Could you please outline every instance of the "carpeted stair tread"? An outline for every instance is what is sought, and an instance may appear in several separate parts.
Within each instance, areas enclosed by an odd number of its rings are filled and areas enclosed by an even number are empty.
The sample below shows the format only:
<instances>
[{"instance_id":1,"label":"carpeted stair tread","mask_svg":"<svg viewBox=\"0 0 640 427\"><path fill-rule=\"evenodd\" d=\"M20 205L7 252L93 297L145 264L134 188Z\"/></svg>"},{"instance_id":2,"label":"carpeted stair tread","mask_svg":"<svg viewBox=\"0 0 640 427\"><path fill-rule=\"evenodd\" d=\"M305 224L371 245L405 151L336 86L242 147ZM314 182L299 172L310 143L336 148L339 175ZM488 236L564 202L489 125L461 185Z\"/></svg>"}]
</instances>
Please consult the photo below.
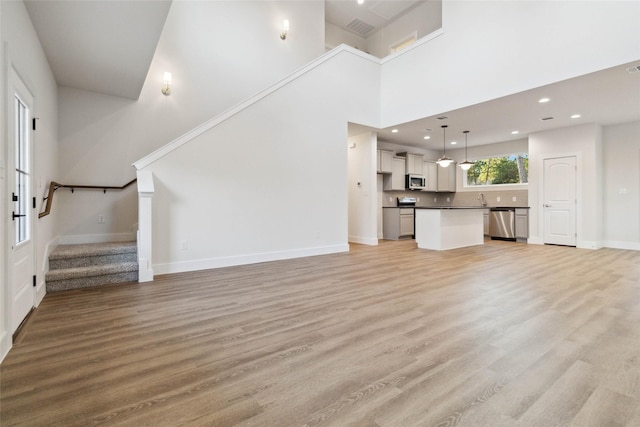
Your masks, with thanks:
<instances>
[{"instance_id":1,"label":"carpeted stair tread","mask_svg":"<svg viewBox=\"0 0 640 427\"><path fill-rule=\"evenodd\" d=\"M49 271L46 275L46 281L50 282L62 280L100 276L114 274L134 272L138 271L138 262L124 262L126 263L107 264L96 266L79 267L55 270Z\"/></svg>"},{"instance_id":2,"label":"carpeted stair tread","mask_svg":"<svg viewBox=\"0 0 640 427\"><path fill-rule=\"evenodd\" d=\"M81 257L86 257L106 255L113 255L129 253L137 253L136 241L131 242L118 242L104 243L86 244L64 245L60 245L54 250L52 252L49 257L50 260L57 260Z\"/></svg>"}]
</instances>

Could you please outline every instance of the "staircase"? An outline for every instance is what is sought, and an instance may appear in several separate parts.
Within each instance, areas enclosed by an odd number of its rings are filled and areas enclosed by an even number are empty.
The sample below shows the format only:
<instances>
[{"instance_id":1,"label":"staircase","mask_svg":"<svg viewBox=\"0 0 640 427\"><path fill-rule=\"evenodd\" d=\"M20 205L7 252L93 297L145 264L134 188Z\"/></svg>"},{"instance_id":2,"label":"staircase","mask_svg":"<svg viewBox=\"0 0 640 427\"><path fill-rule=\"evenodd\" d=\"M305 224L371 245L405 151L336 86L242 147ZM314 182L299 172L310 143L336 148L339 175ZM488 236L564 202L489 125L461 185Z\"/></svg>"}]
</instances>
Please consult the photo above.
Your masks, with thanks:
<instances>
[{"instance_id":1,"label":"staircase","mask_svg":"<svg viewBox=\"0 0 640 427\"><path fill-rule=\"evenodd\" d=\"M137 247L135 242L115 242L108 243L69 245L60 245L49 255L49 271L46 275L46 292L51 292L112 284L138 281Z\"/></svg>"}]
</instances>

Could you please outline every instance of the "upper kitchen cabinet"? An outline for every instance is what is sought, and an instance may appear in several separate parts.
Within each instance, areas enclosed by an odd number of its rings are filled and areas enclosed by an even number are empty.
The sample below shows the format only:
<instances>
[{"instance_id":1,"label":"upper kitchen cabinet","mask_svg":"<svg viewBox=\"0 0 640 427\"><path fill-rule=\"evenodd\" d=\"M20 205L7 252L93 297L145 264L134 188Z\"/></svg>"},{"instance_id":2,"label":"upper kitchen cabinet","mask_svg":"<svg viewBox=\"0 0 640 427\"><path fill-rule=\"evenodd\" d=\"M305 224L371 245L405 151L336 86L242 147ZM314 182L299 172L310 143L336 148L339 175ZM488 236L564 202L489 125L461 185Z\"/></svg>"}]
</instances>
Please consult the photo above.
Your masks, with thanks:
<instances>
[{"instance_id":1,"label":"upper kitchen cabinet","mask_svg":"<svg viewBox=\"0 0 640 427\"><path fill-rule=\"evenodd\" d=\"M392 173L393 163L393 151L380 149L377 152L377 173Z\"/></svg>"},{"instance_id":2,"label":"upper kitchen cabinet","mask_svg":"<svg viewBox=\"0 0 640 427\"><path fill-rule=\"evenodd\" d=\"M454 162L447 167L437 166L437 192L456 192L456 163Z\"/></svg>"},{"instance_id":3,"label":"upper kitchen cabinet","mask_svg":"<svg viewBox=\"0 0 640 427\"><path fill-rule=\"evenodd\" d=\"M405 190L405 159L401 157L392 157L392 173L389 175L384 175L384 184L383 188L385 191L396 190Z\"/></svg>"},{"instance_id":4,"label":"upper kitchen cabinet","mask_svg":"<svg viewBox=\"0 0 640 427\"><path fill-rule=\"evenodd\" d=\"M423 155L417 154L407 153L398 153L397 155L406 158L405 171L406 174L413 174L422 175L424 174L423 169Z\"/></svg>"},{"instance_id":5,"label":"upper kitchen cabinet","mask_svg":"<svg viewBox=\"0 0 640 427\"><path fill-rule=\"evenodd\" d=\"M435 162L429 161L423 161L423 175L425 176L426 184L424 191L430 192L434 192L438 191L438 166Z\"/></svg>"}]
</instances>

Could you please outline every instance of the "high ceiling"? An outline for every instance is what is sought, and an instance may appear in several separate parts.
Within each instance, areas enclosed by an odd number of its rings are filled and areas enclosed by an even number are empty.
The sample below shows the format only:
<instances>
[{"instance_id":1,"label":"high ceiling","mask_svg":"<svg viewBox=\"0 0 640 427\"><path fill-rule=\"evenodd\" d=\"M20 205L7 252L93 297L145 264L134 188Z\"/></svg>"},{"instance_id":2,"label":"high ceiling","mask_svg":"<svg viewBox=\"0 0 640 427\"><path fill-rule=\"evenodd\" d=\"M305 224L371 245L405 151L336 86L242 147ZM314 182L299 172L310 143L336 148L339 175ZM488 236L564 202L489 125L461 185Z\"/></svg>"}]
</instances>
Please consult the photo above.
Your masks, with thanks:
<instances>
[{"instance_id":1,"label":"high ceiling","mask_svg":"<svg viewBox=\"0 0 640 427\"><path fill-rule=\"evenodd\" d=\"M138 99L171 4L171 0L124 1L101 0L81 1L53 0L25 0L25 4L58 84L64 86L133 99ZM640 79L640 57L637 62L631 63L454 111L444 111L438 115L395 126L397 133L391 133L392 128L378 130L380 140L440 151L443 145L441 125L447 124L447 140L458 139L459 147L463 147L462 130L469 130L469 146L526 138L529 133L583 123L597 123L603 125L640 120ZM367 0L360 6L356 0L326 0L326 20L340 27L356 27L361 31L371 25L370 34L389 22L410 11L424 1ZM550 101L543 104L537 103L540 97L549 97ZM351 126L351 132L362 131L358 126ZM581 118L571 119L572 114L580 114ZM446 120L437 120L438 116L447 116ZM547 117L554 117L549 120L540 120Z\"/></svg>"},{"instance_id":2,"label":"high ceiling","mask_svg":"<svg viewBox=\"0 0 640 427\"><path fill-rule=\"evenodd\" d=\"M374 33L385 25L391 22L397 18L409 12L414 8L426 0L365 0L361 5L355 0L325 0L325 20L343 29L365 38Z\"/></svg>"},{"instance_id":3,"label":"high ceiling","mask_svg":"<svg viewBox=\"0 0 640 427\"><path fill-rule=\"evenodd\" d=\"M141 91L171 4L171 0L125 1L99 0L85 1L46 0L24 0L26 7L58 85L137 100Z\"/></svg>"}]
</instances>

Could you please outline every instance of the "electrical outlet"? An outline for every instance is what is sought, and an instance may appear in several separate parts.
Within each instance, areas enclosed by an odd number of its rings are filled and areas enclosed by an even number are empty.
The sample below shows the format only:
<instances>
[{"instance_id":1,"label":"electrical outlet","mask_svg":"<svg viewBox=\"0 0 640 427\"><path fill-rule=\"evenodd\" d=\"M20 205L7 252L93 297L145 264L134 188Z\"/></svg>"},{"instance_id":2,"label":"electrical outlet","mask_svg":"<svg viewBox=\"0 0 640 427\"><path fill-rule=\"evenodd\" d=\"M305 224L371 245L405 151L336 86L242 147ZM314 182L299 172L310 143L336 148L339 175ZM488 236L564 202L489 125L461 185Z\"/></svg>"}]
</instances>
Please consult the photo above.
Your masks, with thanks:
<instances>
[{"instance_id":1,"label":"electrical outlet","mask_svg":"<svg viewBox=\"0 0 640 427\"><path fill-rule=\"evenodd\" d=\"M501 201L501 197L499 196L497 196L497 200L496 198L497 202L499 202Z\"/></svg>"},{"instance_id":2,"label":"electrical outlet","mask_svg":"<svg viewBox=\"0 0 640 427\"><path fill-rule=\"evenodd\" d=\"M512 199L513 202L516 202L517 201L517 197L515 196L513 196Z\"/></svg>"},{"instance_id":3,"label":"electrical outlet","mask_svg":"<svg viewBox=\"0 0 640 427\"><path fill-rule=\"evenodd\" d=\"M180 249L183 250L187 250L188 248L188 242L186 240L182 240L180 244Z\"/></svg>"},{"instance_id":4,"label":"electrical outlet","mask_svg":"<svg viewBox=\"0 0 640 427\"><path fill-rule=\"evenodd\" d=\"M417 198L417 202L420 202L420 198L418 196Z\"/></svg>"},{"instance_id":5,"label":"electrical outlet","mask_svg":"<svg viewBox=\"0 0 640 427\"><path fill-rule=\"evenodd\" d=\"M98 214L98 222L99 224L103 224L105 223L105 219L104 215L100 214L99 216Z\"/></svg>"},{"instance_id":6,"label":"electrical outlet","mask_svg":"<svg viewBox=\"0 0 640 427\"><path fill-rule=\"evenodd\" d=\"M389 201L390 203L393 202L393 197L389 197Z\"/></svg>"},{"instance_id":7,"label":"electrical outlet","mask_svg":"<svg viewBox=\"0 0 640 427\"><path fill-rule=\"evenodd\" d=\"M446 200L448 202L450 202L450 197L447 197Z\"/></svg>"},{"instance_id":8,"label":"electrical outlet","mask_svg":"<svg viewBox=\"0 0 640 427\"><path fill-rule=\"evenodd\" d=\"M434 197L433 200L434 203L437 203L437 197Z\"/></svg>"}]
</instances>

